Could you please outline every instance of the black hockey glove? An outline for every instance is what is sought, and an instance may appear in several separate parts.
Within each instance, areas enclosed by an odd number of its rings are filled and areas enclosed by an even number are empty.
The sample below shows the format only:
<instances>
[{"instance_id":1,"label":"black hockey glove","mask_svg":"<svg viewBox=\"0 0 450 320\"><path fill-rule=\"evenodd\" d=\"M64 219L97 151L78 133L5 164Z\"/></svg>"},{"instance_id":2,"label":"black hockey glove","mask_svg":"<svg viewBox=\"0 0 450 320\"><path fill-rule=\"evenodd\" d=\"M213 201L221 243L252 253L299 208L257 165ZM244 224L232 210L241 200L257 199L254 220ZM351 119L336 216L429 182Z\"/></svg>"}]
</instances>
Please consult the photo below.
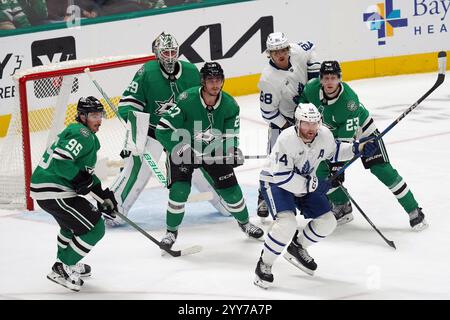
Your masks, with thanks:
<instances>
[{"instance_id":1,"label":"black hockey glove","mask_svg":"<svg viewBox=\"0 0 450 320\"><path fill-rule=\"evenodd\" d=\"M240 166L244 164L244 156L241 150L237 147L232 147L227 150L227 154L226 156L227 160L226 163L231 165L234 168Z\"/></svg>"},{"instance_id":2,"label":"black hockey glove","mask_svg":"<svg viewBox=\"0 0 450 320\"><path fill-rule=\"evenodd\" d=\"M341 169L345 163L346 162L335 162L333 163L329 163L330 174L333 175ZM344 181L345 179L345 171L330 183L332 188L336 188L340 186Z\"/></svg>"},{"instance_id":3,"label":"black hockey glove","mask_svg":"<svg viewBox=\"0 0 450 320\"><path fill-rule=\"evenodd\" d=\"M103 204L97 201L97 207L98 209L106 219L114 220L116 217L116 212L118 211L117 206L117 202L115 198L114 194L108 187L104 190L102 190L101 186L99 183L92 188L92 192L93 192L98 196L104 200Z\"/></svg>"},{"instance_id":4,"label":"black hockey glove","mask_svg":"<svg viewBox=\"0 0 450 320\"><path fill-rule=\"evenodd\" d=\"M78 174L73 178L72 183L74 190L77 194L84 195L88 194L91 190L93 186L93 178L91 174L84 170L80 170Z\"/></svg>"}]
</instances>

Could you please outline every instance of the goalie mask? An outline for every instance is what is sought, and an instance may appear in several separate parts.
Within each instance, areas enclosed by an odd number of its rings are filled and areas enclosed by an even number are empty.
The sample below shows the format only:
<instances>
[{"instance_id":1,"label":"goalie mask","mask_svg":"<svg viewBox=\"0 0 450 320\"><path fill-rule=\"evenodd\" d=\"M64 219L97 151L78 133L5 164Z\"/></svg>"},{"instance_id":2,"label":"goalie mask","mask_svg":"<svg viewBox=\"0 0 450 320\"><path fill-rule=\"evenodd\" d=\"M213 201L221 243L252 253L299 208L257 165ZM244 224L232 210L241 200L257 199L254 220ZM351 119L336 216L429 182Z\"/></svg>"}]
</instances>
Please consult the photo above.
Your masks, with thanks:
<instances>
[{"instance_id":1,"label":"goalie mask","mask_svg":"<svg viewBox=\"0 0 450 320\"><path fill-rule=\"evenodd\" d=\"M170 34L162 32L153 43L153 52L156 56L160 63L169 74L173 74L175 70L175 67L177 63L179 55L179 46L175 38Z\"/></svg>"}]
</instances>

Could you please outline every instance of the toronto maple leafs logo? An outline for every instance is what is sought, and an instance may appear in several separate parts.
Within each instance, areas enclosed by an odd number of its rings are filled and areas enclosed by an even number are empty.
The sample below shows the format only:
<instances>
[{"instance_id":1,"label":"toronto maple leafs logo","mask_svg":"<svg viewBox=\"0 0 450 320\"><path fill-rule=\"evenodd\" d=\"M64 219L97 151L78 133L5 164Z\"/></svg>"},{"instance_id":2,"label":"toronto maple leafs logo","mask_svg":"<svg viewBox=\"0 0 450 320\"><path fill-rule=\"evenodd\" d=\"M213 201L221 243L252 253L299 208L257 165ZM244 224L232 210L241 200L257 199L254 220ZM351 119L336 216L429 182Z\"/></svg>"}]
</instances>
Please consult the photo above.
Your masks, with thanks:
<instances>
[{"instance_id":1,"label":"toronto maple leafs logo","mask_svg":"<svg viewBox=\"0 0 450 320\"><path fill-rule=\"evenodd\" d=\"M313 166L312 168L308 159L304 164L300 172L300 175L305 176L306 176L310 175L314 168Z\"/></svg>"},{"instance_id":2,"label":"toronto maple leafs logo","mask_svg":"<svg viewBox=\"0 0 450 320\"><path fill-rule=\"evenodd\" d=\"M164 101L155 101L158 107L157 108L155 111L156 114L160 116L161 116L165 113L172 107L176 105L175 100L175 96L173 93L170 98L168 100Z\"/></svg>"}]
</instances>

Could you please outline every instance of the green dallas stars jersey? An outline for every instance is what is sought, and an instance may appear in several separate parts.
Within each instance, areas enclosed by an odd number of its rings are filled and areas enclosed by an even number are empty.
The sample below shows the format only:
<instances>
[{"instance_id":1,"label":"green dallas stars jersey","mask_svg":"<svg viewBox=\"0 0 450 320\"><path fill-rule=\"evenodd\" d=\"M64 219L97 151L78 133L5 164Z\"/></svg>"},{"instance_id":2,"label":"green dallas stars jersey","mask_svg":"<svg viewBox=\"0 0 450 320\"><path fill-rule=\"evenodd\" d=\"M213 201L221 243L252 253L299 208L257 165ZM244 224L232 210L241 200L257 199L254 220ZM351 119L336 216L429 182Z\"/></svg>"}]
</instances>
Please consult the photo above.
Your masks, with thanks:
<instances>
[{"instance_id":1,"label":"green dallas stars jersey","mask_svg":"<svg viewBox=\"0 0 450 320\"><path fill-rule=\"evenodd\" d=\"M179 61L179 69L173 80L168 78L168 75L162 72L158 61L154 60L146 63L138 70L130 84L124 92L119 103L119 115L125 120L127 120L129 111L133 110L148 113L150 114L150 123L154 128L158 124L160 117L174 105L176 97L182 92L194 86L200 85L200 75L195 65L183 61Z\"/></svg>"},{"instance_id":2,"label":"green dallas stars jersey","mask_svg":"<svg viewBox=\"0 0 450 320\"><path fill-rule=\"evenodd\" d=\"M66 127L58 136L55 142L47 149L42 157L40 162L34 171L31 178L31 197L37 200L75 197L77 195L74 191L71 182L81 169L93 172L97 159L97 152L100 148L100 144L96 135L89 130L85 125L78 123L73 123ZM101 183L94 174L94 184Z\"/></svg>"},{"instance_id":3,"label":"green dallas stars jersey","mask_svg":"<svg viewBox=\"0 0 450 320\"><path fill-rule=\"evenodd\" d=\"M208 108L201 97L201 87L194 87L182 93L178 98L177 104L170 109L161 119L157 127L156 134L157 138L169 153L180 141L178 137L186 137L181 134L172 140L172 134L179 129L186 129L185 133L189 133L188 140L183 142L188 143L201 153L210 153L215 147L223 147L225 150L230 147L237 147L240 124L239 117L239 106L232 96L222 91L216 104L208 112Z\"/></svg>"},{"instance_id":4,"label":"green dallas stars jersey","mask_svg":"<svg viewBox=\"0 0 450 320\"><path fill-rule=\"evenodd\" d=\"M376 130L368 111L360 101L356 93L351 89L349 85L343 82L341 84L341 91L336 99L328 100L325 99L321 88L320 79L314 79L307 83L301 96L300 102L306 103L309 102L315 105L322 114L324 123L332 132L335 138L341 140L352 140L356 135L360 136L361 132L356 131L360 128L362 128L364 138Z\"/></svg>"}]
</instances>

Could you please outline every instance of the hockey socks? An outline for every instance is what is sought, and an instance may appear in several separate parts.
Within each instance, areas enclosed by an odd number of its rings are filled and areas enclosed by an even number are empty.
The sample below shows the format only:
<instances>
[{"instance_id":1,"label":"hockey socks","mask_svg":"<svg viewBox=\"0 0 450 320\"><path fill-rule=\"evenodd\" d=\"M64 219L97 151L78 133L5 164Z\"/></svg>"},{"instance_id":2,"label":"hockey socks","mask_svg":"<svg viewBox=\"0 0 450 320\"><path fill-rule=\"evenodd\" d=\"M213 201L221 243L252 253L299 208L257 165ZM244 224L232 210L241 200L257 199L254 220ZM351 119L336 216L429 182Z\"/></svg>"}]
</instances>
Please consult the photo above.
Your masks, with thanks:
<instances>
[{"instance_id":1,"label":"hockey socks","mask_svg":"<svg viewBox=\"0 0 450 320\"><path fill-rule=\"evenodd\" d=\"M100 219L95 226L91 230L84 234L79 236L71 235L73 234L69 231L61 229L58 238L58 250L57 257L60 261L66 265L71 266L76 265L82 258L86 256L99 240L104 236L105 230L104 220ZM69 242L69 236L71 237Z\"/></svg>"}]
</instances>

